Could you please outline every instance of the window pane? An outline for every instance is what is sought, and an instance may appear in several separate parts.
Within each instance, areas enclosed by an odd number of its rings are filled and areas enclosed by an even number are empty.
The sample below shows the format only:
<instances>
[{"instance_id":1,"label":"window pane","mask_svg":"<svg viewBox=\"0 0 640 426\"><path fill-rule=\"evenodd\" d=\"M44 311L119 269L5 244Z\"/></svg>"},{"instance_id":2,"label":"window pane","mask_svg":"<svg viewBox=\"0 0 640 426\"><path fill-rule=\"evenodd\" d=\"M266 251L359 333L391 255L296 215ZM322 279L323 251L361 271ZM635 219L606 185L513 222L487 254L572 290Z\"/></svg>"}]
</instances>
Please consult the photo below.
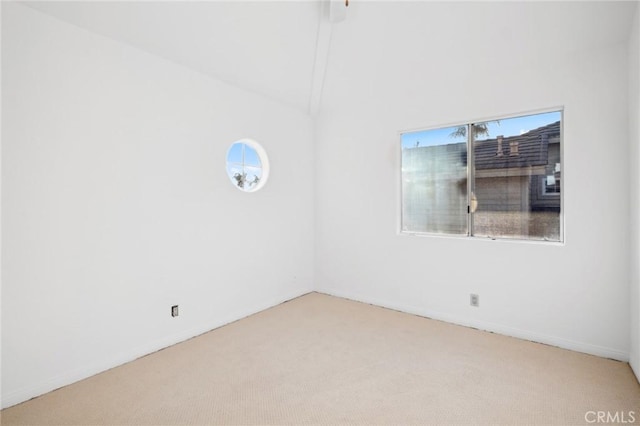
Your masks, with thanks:
<instances>
[{"instance_id":1,"label":"window pane","mask_svg":"<svg viewBox=\"0 0 640 426\"><path fill-rule=\"evenodd\" d=\"M261 165L260 160L258 154L255 149L248 145L245 145L245 154L244 160L245 164L258 167Z\"/></svg>"},{"instance_id":2,"label":"window pane","mask_svg":"<svg viewBox=\"0 0 640 426\"><path fill-rule=\"evenodd\" d=\"M480 236L548 240L559 241L561 237L560 225L561 219L561 183L560 151L561 135L561 112L551 112L484 123L474 124L475 181L474 193L477 200L477 206L473 219L473 235Z\"/></svg>"},{"instance_id":3,"label":"window pane","mask_svg":"<svg viewBox=\"0 0 640 426\"><path fill-rule=\"evenodd\" d=\"M240 163L242 163L243 154L244 148L244 144L240 143L234 143L230 148L227 155L227 162Z\"/></svg>"},{"instance_id":4,"label":"window pane","mask_svg":"<svg viewBox=\"0 0 640 426\"><path fill-rule=\"evenodd\" d=\"M262 176L262 170L261 168L246 166L245 168L247 188L252 188L258 184Z\"/></svg>"},{"instance_id":5,"label":"window pane","mask_svg":"<svg viewBox=\"0 0 640 426\"><path fill-rule=\"evenodd\" d=\"M468 226L467 213L467 158L466 127L454 127L417 132L405 133L401 136L402 149L402 231L419 232L467 235Z\"/></svg>"}]
</instances>

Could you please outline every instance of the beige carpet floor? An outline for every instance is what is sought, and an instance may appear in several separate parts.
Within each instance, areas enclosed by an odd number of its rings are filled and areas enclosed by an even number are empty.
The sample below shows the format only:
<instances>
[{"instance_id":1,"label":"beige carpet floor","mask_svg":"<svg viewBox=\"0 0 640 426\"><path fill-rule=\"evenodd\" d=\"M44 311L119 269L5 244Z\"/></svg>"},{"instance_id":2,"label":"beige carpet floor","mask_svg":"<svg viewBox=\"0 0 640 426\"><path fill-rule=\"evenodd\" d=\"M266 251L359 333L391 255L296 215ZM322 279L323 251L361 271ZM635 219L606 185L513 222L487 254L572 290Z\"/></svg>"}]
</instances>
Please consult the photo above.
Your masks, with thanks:
<instances>
[{"instance_id":1,"label":"beige carpet floor","mask_svg":"<svg viewBox=\"0 0 640 426\"><path fill-rule=\"evenodd\" d=\"M626 422L640 423L640 387L627 364L459 326L316 293L312 293L27 402L1 411L1 425L91 425L336 424L505 424L593 424L599 410Z\"/></svg>"}]
</instances>

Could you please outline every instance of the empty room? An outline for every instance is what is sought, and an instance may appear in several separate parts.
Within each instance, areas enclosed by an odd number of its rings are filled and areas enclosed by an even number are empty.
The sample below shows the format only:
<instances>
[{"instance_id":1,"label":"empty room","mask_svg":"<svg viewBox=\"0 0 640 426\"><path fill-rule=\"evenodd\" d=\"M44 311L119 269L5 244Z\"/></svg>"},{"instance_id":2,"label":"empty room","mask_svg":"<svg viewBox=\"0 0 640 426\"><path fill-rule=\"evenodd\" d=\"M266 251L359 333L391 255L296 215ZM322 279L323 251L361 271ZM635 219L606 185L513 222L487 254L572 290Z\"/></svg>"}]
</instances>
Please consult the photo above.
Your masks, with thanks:
<instances>
[{"instance_id":1,"label":"empty room","mask_svg":"<svg viewBox=\"0 0 640 426\"><path fill-rule=\"evenodd\" d=\"M370 0L256 1L59 1L1 1L1 425L217 425L344 424L513 425L640 424L640 6L638 1L374 1Z\"/></svg>"}]
</instances>

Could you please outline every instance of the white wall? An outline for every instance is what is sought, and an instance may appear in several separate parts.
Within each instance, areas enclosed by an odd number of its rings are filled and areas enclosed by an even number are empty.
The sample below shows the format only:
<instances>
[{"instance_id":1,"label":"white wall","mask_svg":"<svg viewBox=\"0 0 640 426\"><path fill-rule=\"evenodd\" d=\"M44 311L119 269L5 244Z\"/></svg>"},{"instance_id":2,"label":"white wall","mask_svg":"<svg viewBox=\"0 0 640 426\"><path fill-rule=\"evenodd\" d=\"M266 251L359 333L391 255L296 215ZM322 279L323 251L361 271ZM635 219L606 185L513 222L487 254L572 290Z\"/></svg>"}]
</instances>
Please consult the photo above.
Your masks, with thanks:
<instances>
[{"instance_id":1,"label":"white wall","mask_svg":"<svg viewBox=\"0 0 640 426\"><path fill-rule=\"evenodd\" d=\"M2 225L1 227L2 219L2 183L1 179L2 173L2 139L1 135L2 131L2 118L1 120L2 112L2 83L1 85L2 77L2 56L0 53L0 259L2 259ZM0 378L2 377L2 332L1 334L2 326L2 316L0 312ZM0 260L0 308L2 305L2 266ZM2 46L2 33L1 29L2 17L2 12L3 8L0 2L0 46ZM2 381L0 380L0 409L3 407L2 402Z\"/></svg>"},{"instance_id":2,"label":"white wall","mask_svg":"<svg viewBox=\"0 0 640 426\"><path fill-rule=\"evenodd\" d=\"M629 355L629 258L628 254L629 170L627 134L627 31L622 40L580 51L577 44L583 34L589 38L600 13L610 13L605 4L532 4L516 3L448 4L428 3L358 3L350 11L349 25L335 27L332 37L332 55L328 66L316 155L317 159L316 284L319 291L622 360ZM563 183L566 244L560 245L444 238L399 236L399 131L476 120L564 105L564 150ZM480 294L480 308L469 307L469 293Z\"/></svg>"},{"instance_id":3,"label":"white wall","mask_svg":"<svg viewBox=\"0 0 640 426\"><path fill-rule=\"evenodd\" d=\"M2 39L2 246L2 406L8 406L312 290L313 284L313 224L312 123L308 116L248 92L242 91L148 54L58 21L21 5L3 2ZM263 144L273 165L269 182L262 190L252 194L241 193L230 184L224 168L226 151L233 141L249 136ZM170 305L180 305L180 317L170 318Z\"/></svg>"},{"instance_id":4,"label":"white wall","mask_svg":"<svg viewBox=\"0 0 640 426\"><path fill-rule=\"evenodd\" d=\"M631 328L630 351L630 363L636 375L640 381L640 237L640 117L640 6L637 6L634 23L630 37L628 50L629 58L629 127L631 184L630 201L631 248L630 252L631 280Z\"/></svg>"}]
</instances>

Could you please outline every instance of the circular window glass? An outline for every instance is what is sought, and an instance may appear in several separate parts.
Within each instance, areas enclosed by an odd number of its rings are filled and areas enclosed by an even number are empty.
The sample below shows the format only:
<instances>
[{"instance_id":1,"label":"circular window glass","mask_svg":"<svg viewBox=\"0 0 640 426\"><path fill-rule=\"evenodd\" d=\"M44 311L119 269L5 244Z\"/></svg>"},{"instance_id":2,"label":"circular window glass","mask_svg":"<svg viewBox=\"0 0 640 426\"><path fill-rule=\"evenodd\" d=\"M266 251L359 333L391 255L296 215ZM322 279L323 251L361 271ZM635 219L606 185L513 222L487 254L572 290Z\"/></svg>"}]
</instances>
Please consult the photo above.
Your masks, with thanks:
<instances>
[{"instance_id":1,"label":"circular window glass","mask_svg":"<svg viewBox=\"0 0 640 426\"><path fill-rule=\"evenodd\" d=\"M254 141L249 139L243 139L232 144L227 153L227 173L234 186L242 191L249 192L257 191L265 184L268 177L269 168L266 153L262 147Z\"/></svg>"}]
</instances>

